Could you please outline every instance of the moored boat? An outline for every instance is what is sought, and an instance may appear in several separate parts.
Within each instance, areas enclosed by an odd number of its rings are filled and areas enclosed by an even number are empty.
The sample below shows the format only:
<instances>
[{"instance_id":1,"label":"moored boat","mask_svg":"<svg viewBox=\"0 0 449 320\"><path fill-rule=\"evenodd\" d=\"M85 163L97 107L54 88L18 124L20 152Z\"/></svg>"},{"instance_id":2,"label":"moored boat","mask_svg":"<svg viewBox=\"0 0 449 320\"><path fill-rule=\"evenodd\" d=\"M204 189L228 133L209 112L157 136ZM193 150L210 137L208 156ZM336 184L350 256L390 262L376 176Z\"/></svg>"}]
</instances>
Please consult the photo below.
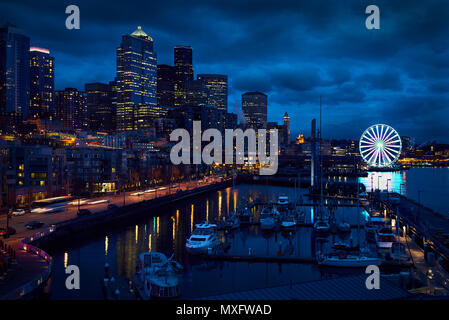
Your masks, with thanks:
<instances>
[{"instance_id":1,"label":"moored boat","mask_svg":"<svg viewBox=\"0 0 449 320\"><path fill-rule=\"evenodd\" d=\"M318 258L318 264L322 266L333 267L344 267L349 268L366 267L370 265L381 265L381 259L374 257L370 257L363 255L349 255L351 254L343 255L331 254L323 256Z\"/></svg>"},{"instance_id":2,"label":"moored boat","mask_svg":"<svg viewBox=\"0 0 449 320\"><path fill-rule=\"evenodd\" d=\"M193 232L189 238L187 239L186 246L187 251L192 254L207 254L209 251L209 249L215 249L219 244L217 232L217 224L212 224L205 223L201 224L196 224Z\"/></svg>"},{"instance_id":3,"label":"moored boat","mask_svg":"<svg viewBox=\"0 0 449 320\"><path fill-rule=\"evenodd\" d=\"M179 297L181 293L180 291L179 278L178 273L182 270L182 266L171 258L169 259L163 254L159 252L146 252L139 255L138 260L137 271L134 278L136 287L140 295L143 299L158 298L166 299Z\"/></svg>"}]
</instances>

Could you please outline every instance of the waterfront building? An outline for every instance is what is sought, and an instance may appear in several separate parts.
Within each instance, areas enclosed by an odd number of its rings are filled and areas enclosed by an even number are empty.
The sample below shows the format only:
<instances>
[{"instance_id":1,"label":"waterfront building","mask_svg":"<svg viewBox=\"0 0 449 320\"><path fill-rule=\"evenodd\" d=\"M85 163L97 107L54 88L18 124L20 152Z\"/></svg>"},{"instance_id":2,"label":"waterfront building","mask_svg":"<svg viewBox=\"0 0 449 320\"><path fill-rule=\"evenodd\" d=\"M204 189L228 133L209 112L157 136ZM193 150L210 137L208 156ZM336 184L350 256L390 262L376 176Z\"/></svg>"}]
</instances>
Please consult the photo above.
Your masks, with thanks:
<instances>
[{"instance_id":1,"label":"waterfront building","mask_svg":"<svg viewBox=\"0 0 449 320\"><path fill-rule=\"evenodd\" d=\"M4 205L6 203L12 206L18 206L25 207L30 206L33 201L39 200L48 197L67 194L66 168L66 160L63 148L53 148L49 146L41 145L25 145L18 141L0 141L1 149L5 151L4 163L7 175L7 188L2 196Z\"/></svg>"},{"instance_id":2,"label":"waterfront building","mask_svg":"<svg viewBox=\"0 0 449 320\"><path fill-rule=\"evenodd\" d=\"M175 67L163 64L157 66L157 106L174 107L175 105L175 82L176 78Z\"/></svg>"},{"instance_id":3,"label":"waterfront building","mask_svg":"<svg viewBox=\"0 0 449 320\"><path fill-rule=\"evenodd\" d=\"M89 129L93 131L107 132L111 132L115 131L116 118L116 110L114 109L112 88L109 84L99 83L89 83L85 85L86 102L88 125Z\"/></svg>"},{"instance_id":4,"label":"waterfront building","mask_svg":"<svg viewBox=\"0 0 449 320\"><path fill-rule=\"evenodd\" d=\"M83 92L79 91L75 88L65 88L67 89L55 91L55 119L56 119L62 122L65 129L79 129L84 130L88 128L87 119L87 109L85 96Z\"/></svg>"},{"instance_id":5,"label":"waterfront building","mask_svg":"<svg viewBox=\"0 0 449 320\"><path fill-rule=\"evenodd\" d=\"M96 193L102 193L115 191L119 183L122 166L122 149L109 147L84 145L84 146L66 148L66 153L68 172L68 180L72 193L78 195L92 195Z\"/></svg>"},{"instance_id":6,"label":"waterfront building","mask_svg":"<svg viewBox=\"0 0 449 320\"><path fill-rule=\"evenodd\" d=\"M0 29L0 112L1 126L12 125L17 125L28 116L30 101L30 57L29 53L30 45L30 41L29 37L25 35L23 31L12 25L6 25Z\"/></svg>"},{"instance_id":7,"label":"waterfront building","mask_svg":"<svg viewBox=\"0 0 449 320\"><path fill-rule=\"evenodd\" d=\"M35 47L30 47L30 102L29 119L39 119L52 120L52 113L54 109L54 57L50 56L50 51L47 49Z\"/></svg>"},{"instance_id":8,"label":"waterfront building","mask_svg":"<svg viewBox=\"0 0 449 320\"><path fill-rule=\"evenodd\" d=\"M174 49L174 66L176 79L175 82L175 98L174 102L175 106L180 106L184 104L186 99L185 84L186 82L194 79L194 73L192 63L192 48L189 46L176 46Z\"/></svg>"},{"instance_id":9,"label":"waterfront building","mask_svg":"<svg viewBox=\"0 0 449 320\"><path fill-rule=\"evenodd\" d=\"M228 88L228 79L226 75L210 74L199 74L196 79L202 83L207 92L207 99L206 103L223 112L227 112Z\"/></svg>"},{"instance_id":10,"label":"waterfront building","mask_svg":"<svg viewBox=\"0 0 449 320\"><path fill-rule=\"evenodd\" d=\"M117 51L117 130L124 131L137 130L143 128L149 128L151 124L150 116L151 108L157 106L157 59L153 44L153 39L142 30L140 26L131 35L123 35L121 44Z\"/></svg>"},{"instance_id":11,"label":"waterfront building","mask_svg":"<svg viewBox=\"0 0 449 320\"><path fill-rule=\"evenodd\" d=\"M247 127L257 129L266 128L267 122L267 97L264 93L258 92L247 92L242 95L242 108L244 115Z\"/></svg>"}]
</instances>

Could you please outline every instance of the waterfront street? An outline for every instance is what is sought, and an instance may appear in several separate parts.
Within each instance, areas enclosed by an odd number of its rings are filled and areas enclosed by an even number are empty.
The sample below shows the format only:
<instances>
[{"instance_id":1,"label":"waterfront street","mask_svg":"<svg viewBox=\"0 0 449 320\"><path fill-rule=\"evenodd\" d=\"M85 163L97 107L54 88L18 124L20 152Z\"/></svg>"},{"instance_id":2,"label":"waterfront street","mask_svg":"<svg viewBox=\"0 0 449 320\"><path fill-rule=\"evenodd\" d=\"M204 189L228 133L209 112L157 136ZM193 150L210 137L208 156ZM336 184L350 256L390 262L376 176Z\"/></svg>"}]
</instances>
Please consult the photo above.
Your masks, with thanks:
<instances>
[{"instance_id":1,"label":"waterfront street","mask_svg":"<svg viewBox=\"0 0 449 320\"><path fill-rule=\"evenodd\" d=\"M81 208L90 210L93 214L99 212L107 210L108 204L114 204L120 207L169 195L182 191L191 190L197 187L205 186L220 182L223 178L209 177L196 181L190 181L176 184L175 187L167 185L159 186L157 188L150 188L139 190L135 190L127 192L125 197L121 194L107 196L94 198L89 200L98 201L107 200L98 204L86 204L81 206ZM4 240L9 244L15 244L21 240L36 233L40 230L62 222L77 218L78 205L67 205L64 211L49 214L41 213L28 213L22 216L14 216L10 217L9 226L15 229L17 233ZM25 226L29 221L39 221L45 223L40 229L28 230ZM6 215L0 216L0 226L6 226ZM153 192L145 193L144 190L153 189ZM141 195L132 195L137 193L144 193Z\"/></svg>"}]
</instances>

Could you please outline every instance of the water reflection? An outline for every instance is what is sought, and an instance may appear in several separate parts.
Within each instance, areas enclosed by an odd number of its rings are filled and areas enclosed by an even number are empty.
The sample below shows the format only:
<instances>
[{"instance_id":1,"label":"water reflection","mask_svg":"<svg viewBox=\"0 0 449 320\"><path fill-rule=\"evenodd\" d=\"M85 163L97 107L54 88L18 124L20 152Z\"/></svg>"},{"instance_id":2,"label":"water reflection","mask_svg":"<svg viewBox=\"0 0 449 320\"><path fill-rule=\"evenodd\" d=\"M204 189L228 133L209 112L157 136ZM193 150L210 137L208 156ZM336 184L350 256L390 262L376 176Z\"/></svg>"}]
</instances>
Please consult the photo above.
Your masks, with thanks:
<instances>
[{"instance_id":1,"label":"water reflection","mask_svg":"<svg viewBox=\"0 0 449 320\"><path fill-rule=\"evenodd\" d=\"M366 188L369 192L377 190L395 192L402 194L406 193L406 170L401 172L369 172L367 177L360 177L359 182L364 184Z\"/></svg>"}]
</instances>

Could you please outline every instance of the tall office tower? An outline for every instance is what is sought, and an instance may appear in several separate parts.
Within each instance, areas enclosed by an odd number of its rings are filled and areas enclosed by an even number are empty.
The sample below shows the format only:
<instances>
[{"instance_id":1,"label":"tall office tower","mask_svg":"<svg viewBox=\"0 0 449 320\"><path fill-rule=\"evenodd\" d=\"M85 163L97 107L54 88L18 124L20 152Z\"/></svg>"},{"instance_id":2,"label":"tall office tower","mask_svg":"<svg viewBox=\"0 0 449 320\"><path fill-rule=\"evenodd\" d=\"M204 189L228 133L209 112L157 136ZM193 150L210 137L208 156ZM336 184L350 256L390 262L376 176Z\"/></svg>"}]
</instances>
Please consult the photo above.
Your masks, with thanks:
<instances>
[{"instance_id":1,"label":"tall office tower","mask_svg":"<svg viewBox=\"0 0 449 320\"><path fill-rule=\"evenodd\" d=\"M116 131L117 127L117 82L115 78L114 80L109 82L109 86L111 91L111 96L112 114L113 114L112 119L112 127L114 132Z\"/></svg>"},{"instance_id":2,"label":"tall office tower","mask_svg":"<svg viewBox=\"0 0 449 320\"><path fill-rule=\"evenodd\" d=\"M30 59L29 55L30 43L30 39L20 30L11 24L0 28L0 116L2 124L10 124L19 122L27 118L29 109L30 99Z\"/></svg>"},{"instance_id":3,"label":"tall office tower","mask_svg":"<svg viewBox=\"0 0 449 320\"><path fill-rule=\"evenodd\" d=\"M50 50L36 47L31 47L30 50L30 103L29 118L34 119L51 119L51 114L54 108L54 57L50 56Z\"/></svg>"},{"instance_id":4,"label":"tall office tower","mask_svg":"<svg viewBox=\"0 0 449 320\"><path fill-rule=\"evenodd\" d=\"M175 81L176 78L175 67L163 64L157 66L157 105L160 106L170 107L174 107Z\"/></svg>"},{"instance_id":5,"label":"tall office tower","mask_svg":"<svg viewBox=\"0 0 449 320\"><path fill-rule=\"evenodd\" d=\"M192 48L188 46L178 46L174 48L174 65L176 78L175 85L175 106L179 106L185 103L186 95L184 86L187 81L194 79L194 74L192 64Z\"/></svg>"},{"instance_id":6,"label":"tall office tower","mask_svg":"<svg viewBox=\"0 0 449 320\"><path fill-rule=\"evenodd\" d=\"M199 80L189 80L184 83L185 95L185 104L195 106L204 106L208 104L208 93L206 88L203 82Z\"/></svg>"},{"instance_id":7,"label":"tall office tower","mask_svg":"<svg viewBox=\"0 0 449 320\"><path fill-rule=\"evenodd\" d=\"M267 97L264 93L258 92L247 92L242 95L242 110L244 114L247 127L257 129L262 128L266 128L267 120Z\"/></svg>"},{"instance_id":8,"label":"tall office tower","mask_svg":"<svg viewBox=\"0 0 449 320\"><path fill-rule=\"evenodd\" d=\"M112 92L110 85L102 83L89 83L85 84L85 88L88 124L89 129L93 131L112 132L115 130L114 123L115 113L113 109Z\"/></svg>"},{"instance_id":9,"label":"tall office tower","mask_svg":"<svg viewBox=\"0 0 449 320\"><path fill-rule=\"evenodd\" d=\"M123 35L121 44L117 51L117 130L122 131L129 131L153 126L149 119L149 113L151 108L157 106L157 58L153 46L153 39L144 32L140 26L130 35Z\"/></svg>"},{"instance_id":10,"label":"tall office tower","mask_svg":"<svg viewBox=\"0 0 449 320\"><path fill-rule=\"evenodd\" d=\"M289 117L287 112L286 111L283 117L283 128L284 144L289 146L291 137L290 132L290 117Z\"/></svg>"},{"instance_id":11,"label":"tall office tower","mask_svg":"<svg viewBox=\"0 0 449 320\"><path fill-rule=\"evenodd\" d=\"M65 129L80 129L84 130L87 129L87 112L86 101L84 93L79 91L75 88L68 88L59 91L55 91L55 119L61 121Z\"/></svg>"},{"instance_id":12,"label":"tall office tower","mask_svg":"<svg viewBox=\"0 0 449 320\"><path fill-rule=\"evenodd\" d=\"M217 109L221 111L227 112L228 87L228 80L226 75L208 74L197 74L197 79L203 83L207 91L208 99L207 104L212 106Z\"/></svg>"}]
</instances>

